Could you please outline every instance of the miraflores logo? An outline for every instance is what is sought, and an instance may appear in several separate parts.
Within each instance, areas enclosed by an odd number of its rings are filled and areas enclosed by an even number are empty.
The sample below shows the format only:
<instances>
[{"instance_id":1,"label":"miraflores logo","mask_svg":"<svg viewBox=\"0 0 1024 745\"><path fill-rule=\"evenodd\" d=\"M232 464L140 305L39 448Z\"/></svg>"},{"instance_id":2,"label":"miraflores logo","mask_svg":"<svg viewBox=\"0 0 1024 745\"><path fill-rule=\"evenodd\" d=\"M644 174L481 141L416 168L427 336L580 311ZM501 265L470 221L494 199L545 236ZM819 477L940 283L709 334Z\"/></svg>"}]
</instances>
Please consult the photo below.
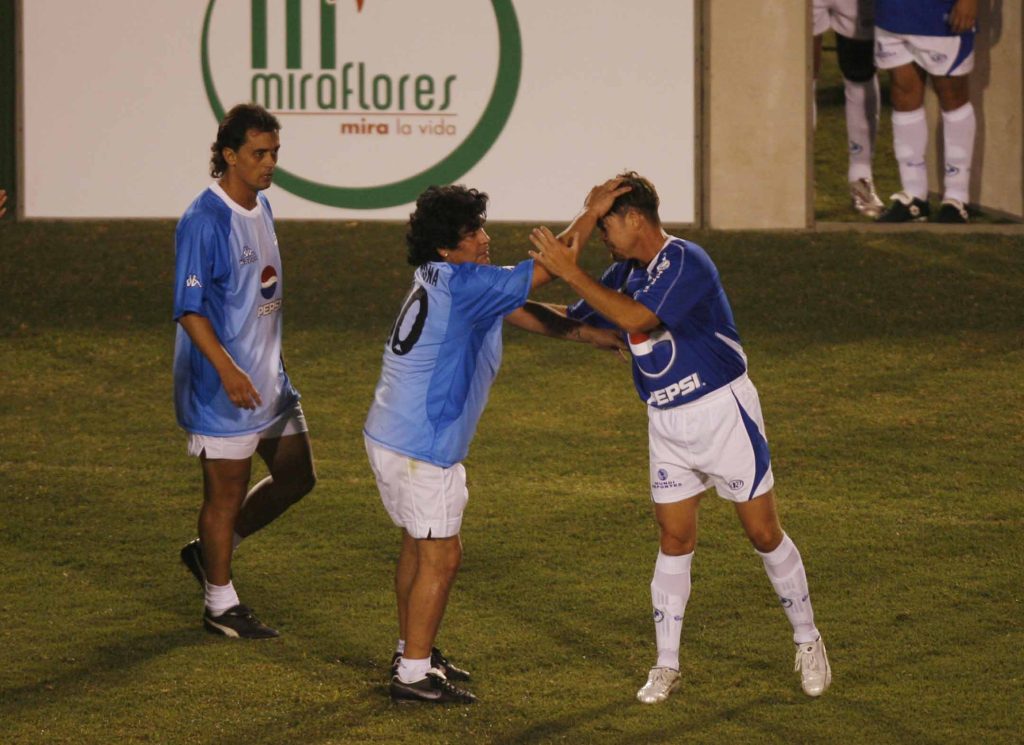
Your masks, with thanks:
<instances>
[{"instance_id":1,"label":"miraflores logo","mask_svg":"<svg viewBox=\"0 0 1024 745\"><path fill-rule=\"evenodd\" d=\"M511 0L465 3L389 3L384 0L209 0L203 22L201 60L205 92L217 121L237 102L254 101L274 113L282 122L282 157L273 182L296 195L319 204L352 209L382 209L412 202L429 184L456 182L489 151L506 125L518 92L522 63L521 34Z\"/></svg>"}]
</instances>

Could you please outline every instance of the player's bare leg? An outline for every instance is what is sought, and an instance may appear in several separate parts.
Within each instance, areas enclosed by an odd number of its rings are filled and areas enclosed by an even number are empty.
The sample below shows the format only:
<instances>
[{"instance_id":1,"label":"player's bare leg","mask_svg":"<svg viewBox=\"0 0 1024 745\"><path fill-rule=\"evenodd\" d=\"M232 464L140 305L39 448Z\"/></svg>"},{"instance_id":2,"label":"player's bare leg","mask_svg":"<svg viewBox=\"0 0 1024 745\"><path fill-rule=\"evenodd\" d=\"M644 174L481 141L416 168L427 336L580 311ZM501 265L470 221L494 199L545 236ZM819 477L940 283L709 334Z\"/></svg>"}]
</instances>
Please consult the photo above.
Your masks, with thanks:
<instances>
[{"instance_id":1,"label":"player's bare leg","mask_svg":"<svg viewBox=\"0 0 1024 745\"><path fill-rule=\"evenodd\" d=\"M436 635L444 615L450 591L461 563L462 551L461 538L457 535L449 538L416 539L417 558L417 569L408 596L406 628L406 649L404 658L412 660L429 659Z\"/></svg>"},{"instance_id":2,"label":"player's bare leg","mask_svg":"<svg viewBox=\"0 0 1024 745\"><path fill-rule=\"evenodd\" d=\"M440 702L474 703L477 699L472 693L456 687L449 680L444 664L434 664L434 641L445 611L449 595L461 562L462 551L461 538L457 535L449 538L431 539L414 539L415 557L415 573L408 587L405 615L405 650L400 658L390 685L391 699L399 703L431 701ZM400 595L405 589L413 561L409 555L400 555L399 566L396 572L396 592L399 596L399 608L400 620L402 601ZM407 533L403 532L403 552L407 551Z\"/></svg>"},{"instance_id":3,"label":"player's bare leg","mask_svg":"<svg viewBox=\"0 0 1024 745\"><path fill-rule=\"evenodd\" d=\"M811 696L821 695L831 684L831 671L821 636L815 625L805 570L799 550L782 529L779 521L773 491L768 492L749 501L735 504L736 512L750 541L762 559L766 571L793 629L793 639L796 646L795 671L800 672L804 691Z\"/></svg>"},{"instance_id":4,"label":"player's bare leg","mask_svg":"<svg viewBox=\"0 0 1024 745\"><path fill-rule=\"evenodd\" d=\"M278 632L262 623L249 608L241 604L231 580L231 558L235 526L251 473L251 460L209 459L204 454L201 458L204 480L204 500L200 512L198 528L203 563L205 570L204 593L204 626L210 631L227 636L257 639L277 637Z\"/></svg>"},{"instance_id":5,"label":"player's bare leg","mask_svg":"<svg viewBox=\"0 0 1024 745\"><path fill-rule=\"evenodd\" d=\"M204 499L199 515L198 530L207 582L216 585L229 584L233 534L240 509L245 496L251 472L251 460L209 459L203 455L201 459L203 473Z\"/></svg>"},{"instance_id":6,"label":"player's bare leg","mask_svg":"<svg viewBox=\"0 0 1024 745\"><path fill-rule=\"evenodd\" d=\"M399 638L403 641L407 639L408 628L409 599L418 569L418 553L416 541L404 528L402 534L402 544L395 572L395 588L399 627Z\"/></svg>"},{"instance_id":7,"label":"player's bare leg","mask_svg":"<svg viewBox=\"0 0 1024 745\"><path fill-rule=\"evenodd\" d=\"M249 491L240 510L234 529L238 536L244 538L266 526L312 490L317 483L308 431L278 438L269 438L260 441L257 451L266 464L270 473Z\"/></svg>"},{"instance_id":8,"label":"player's bare leg","mask_svg":"<svg viewBox=\"0 0 1024 745\"><path fill-rule=\"evenodd\" d=\"M690 593L690 569L697 536L697 519L700 494L690 498L670 503L655 503L655 516L660 528L660 547L651 584L651 592L658 656L656 663L649 672L647 681L636 694L640 702L650 704L663 702L679 686L679 651L683 618Z\"/></svg>"}]
</instances>

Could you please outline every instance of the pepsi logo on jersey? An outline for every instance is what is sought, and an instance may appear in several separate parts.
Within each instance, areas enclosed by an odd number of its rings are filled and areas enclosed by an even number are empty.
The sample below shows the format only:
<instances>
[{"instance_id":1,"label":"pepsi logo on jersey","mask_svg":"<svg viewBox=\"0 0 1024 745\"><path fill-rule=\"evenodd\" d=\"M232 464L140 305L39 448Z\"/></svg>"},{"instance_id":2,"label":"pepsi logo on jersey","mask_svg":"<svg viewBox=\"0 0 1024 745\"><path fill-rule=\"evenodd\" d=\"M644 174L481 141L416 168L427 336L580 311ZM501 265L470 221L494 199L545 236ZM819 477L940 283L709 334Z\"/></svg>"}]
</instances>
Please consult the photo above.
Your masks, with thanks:
<instances>
[{"instance_id":1,"label":"pepsi logo on jersey","mask_svg":"<svg viewBox=\"0 0 1024 745\"><path fill-rule=\"evenodd\" d=\"M264 298L269 299L273 297L276 291L278 284L278 277L277 272L273 266L267 265L263 270L261 274L261 293Z\"/></svg>"}]
</instances>

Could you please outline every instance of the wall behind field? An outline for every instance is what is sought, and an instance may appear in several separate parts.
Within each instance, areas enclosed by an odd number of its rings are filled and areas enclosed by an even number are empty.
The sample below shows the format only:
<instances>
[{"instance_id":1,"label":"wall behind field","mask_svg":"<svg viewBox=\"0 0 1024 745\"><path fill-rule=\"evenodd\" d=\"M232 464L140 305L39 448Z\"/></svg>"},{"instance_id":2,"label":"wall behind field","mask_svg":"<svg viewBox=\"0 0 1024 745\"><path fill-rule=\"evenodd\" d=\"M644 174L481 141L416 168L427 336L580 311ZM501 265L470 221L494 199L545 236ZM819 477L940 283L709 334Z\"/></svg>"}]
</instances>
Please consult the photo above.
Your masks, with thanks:
<instances>
[{"instance_id":1,"label":"wall behind field","mask_svg":"<svg viewBox=\"0 0 1024 745\"><path fill-rule=\"evenodd\" d=\"M277 215L295 218L405 219L416 196L429 183L459 181L490 192L492 220L568 220L578 210L589 187L627 167L643 172L660 186L666 221L695 222L695 14L693 0L645 0L625 11L620 0L564 0L560 2L452 0L442 3L397 3L380 0L181 0L175 3L33 1L22 3L24 207L26 217L176 217L208 181L207 164L220 113L235 103L255 98L277 114L282 124L280 171L269 194Z\"/></svg>"},{"instance_id":2,"label":"wall behind field","mask_svg":"<svg viewBox=\"0 0 1024 745\"><path fill-rule=\"evenodd\" d=\"M413 198L427 183L459 181L483 188L492 194L492 219L564 222L576 211L588 186L625 167L650 175L662 191L665 220L723 229L812 227L809 4L786 3L752 9L747 0L644 0L627 6L618 0L457 0L428 4L357 0L184 0L168 3L9 0L0 3L0 187L8 187L17 213L31 218L175 217L207 182L207 157L220 111L236 102L256 97L278 113L284 128L281 169L270 195L279 215L300 218L405 219ZM1021 3L980 0L977 68L972 76L972 98L980 115L971 201L1011 216L1024 217L1024 24ZM940 182L932 152L933 185ZM933 128L938 113L928 97Z\"/></svg>"}]
</instances>

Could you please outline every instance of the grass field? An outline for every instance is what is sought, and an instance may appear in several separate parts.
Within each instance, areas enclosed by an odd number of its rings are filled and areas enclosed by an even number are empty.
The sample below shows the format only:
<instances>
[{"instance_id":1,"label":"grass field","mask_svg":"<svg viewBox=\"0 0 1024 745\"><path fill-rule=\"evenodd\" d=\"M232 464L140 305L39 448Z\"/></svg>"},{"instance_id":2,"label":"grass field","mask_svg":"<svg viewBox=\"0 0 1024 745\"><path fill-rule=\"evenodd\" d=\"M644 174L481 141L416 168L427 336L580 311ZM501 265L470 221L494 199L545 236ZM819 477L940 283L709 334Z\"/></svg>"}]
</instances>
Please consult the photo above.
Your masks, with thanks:
<instances>
[{"instance_id":1,"label":"grass field","mask_svg":"<svg viewBox=\"0 0 1024 745\"><path fill-rule=\"evenodd\" d=\"M0 221L0 266L7 294L0 318L0 565L0 743L407 743L1011 743L1024 732L1024 564L1019 546L1024 524L1024 237L1019 233L693 233L715 258L731 298L765 412L784 525L802 550L834 672L833 688L818 701L800 693L785 618L727 503L706 498L683 639L683 687L666 705L644 708L633 698L655 656L648 587L657 547L647 488L645 411L632 390L627 367L608 355L508 330L504 365L468 459L471 499L464 528L465 560L439 642L452 657L472 669L482 703L472 708L396 708L387 699L385 681L396 630L390 581L398 538L378 500L359 434L379 369L383 339L409 281L399 224L280 222L287 288L285 352L310 422L320 480L316 490L288 515L241 546L233 570L244 600L284 634L273 642L240 643L207 636L200 627L201 596L177 555L193 534L201 481L174 421L170 395L172 223L167 221L14 224ZM817 149L818 221L858 220L846 207L841 98L831 53L826 53ZM525 255L526 225L492 225L496 261L509 264ZM895 168L880 156L875 167L883 199L895 188ZM586 263L598 272L605 252L592 244ZM552 301L571 299L557 284L540 296Z\"/></svg>"},{"instance_id":2,"label":"grass field","mask_svg":"<svg viewBox=\"0 0 1024 745\"><path fill-rule=\"evenodd\" d=\"M834 669L833 687L822 700L807 699L793 674L788 625L727 504L707 498L684 631L683 688L665 706L643 707L632 698L655 654L647 588L657 548L647 493L645 417L624 365L606 354L509 330L505 360L467 463L472 497L464 529L466 557L440 640L450 655L473 670L482 704L471 708L398 710L386 699L386 667L395 636L390 583L397 537L379 503L359 434L379 368L382 341L408 281L398 224L280 223L287 285L285 351L311 424L320 482L304 503L239 548L234 575L245 600L283 632L280 641L242 644L208 636L200 628L201 597L176 552L194 533L200 475L174 422L170 397L172 222L0 223L0 265L8 292L0 318L0 356L5 383L0 430L0 740L4 743L429 743L1018 742L1022 728L1022 491L1024 386L1024 239L1018 234L693 233L717 261L734 307L764 407L784 525L802 549ZM496 260L509 263L524 255L525 225L493 225ZM597 271L604 251L591 245L587 263ZM564 287L552 286L542 297L567 300Z\"/></svg>"}]
</instances>

